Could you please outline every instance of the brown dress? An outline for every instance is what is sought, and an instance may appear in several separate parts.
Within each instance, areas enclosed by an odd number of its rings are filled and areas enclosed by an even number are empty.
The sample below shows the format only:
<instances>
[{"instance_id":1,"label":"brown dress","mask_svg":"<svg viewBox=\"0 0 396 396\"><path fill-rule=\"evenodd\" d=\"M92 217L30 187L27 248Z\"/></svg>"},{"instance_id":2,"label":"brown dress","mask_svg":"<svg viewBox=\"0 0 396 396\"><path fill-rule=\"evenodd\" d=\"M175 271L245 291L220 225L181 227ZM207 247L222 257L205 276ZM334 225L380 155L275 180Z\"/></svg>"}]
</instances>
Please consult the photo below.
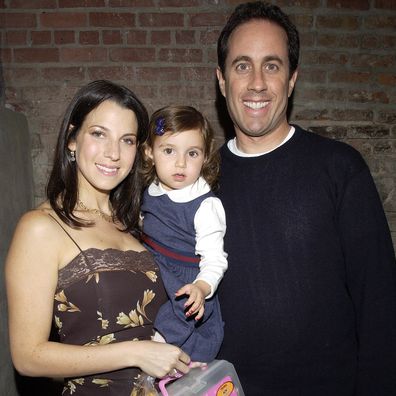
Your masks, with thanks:
<instances>
[{"instance_id":1,"label":"brown dress","mask_svg":"<svg viewBox=\"0 0 396 396\"><path fill-rule=\"evenodd\" d=\"M161 280L159 270L150 253L146 251L142 252L92 248L82 251L74 240L72 239L81 252L65 267L60 270L54 304L54 320L62 343L95 347L101 345L129 340L149 340L153 334L153 323L159 307L167 300L166 293ZM130 396L133 385L140 372L138 368L129 368L120 370L76 378L66 378L62 395L79 396L83 395L98 396L105 395Z\"/></svg>"}]
</instances>

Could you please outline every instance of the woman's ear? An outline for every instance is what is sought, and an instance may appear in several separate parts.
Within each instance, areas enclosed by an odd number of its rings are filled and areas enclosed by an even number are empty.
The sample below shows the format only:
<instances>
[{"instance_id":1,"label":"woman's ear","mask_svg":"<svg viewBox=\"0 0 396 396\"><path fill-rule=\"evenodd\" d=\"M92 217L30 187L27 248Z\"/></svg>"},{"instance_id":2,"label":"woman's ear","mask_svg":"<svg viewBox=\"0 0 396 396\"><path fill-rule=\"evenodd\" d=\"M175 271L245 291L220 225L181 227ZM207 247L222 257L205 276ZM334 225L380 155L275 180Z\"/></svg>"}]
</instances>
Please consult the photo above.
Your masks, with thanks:
<instances>
[{"instance_id":1,"label":"woman's ear","mask_svg":"<svg viewBox=\"0 0 396 396\"><path fill-rule=\"evenodd\" d=\"M68 144L68 149L71 151L76 151L76 141L73 139L74 140L70 140Z\"/></svg>"}]
</instances>

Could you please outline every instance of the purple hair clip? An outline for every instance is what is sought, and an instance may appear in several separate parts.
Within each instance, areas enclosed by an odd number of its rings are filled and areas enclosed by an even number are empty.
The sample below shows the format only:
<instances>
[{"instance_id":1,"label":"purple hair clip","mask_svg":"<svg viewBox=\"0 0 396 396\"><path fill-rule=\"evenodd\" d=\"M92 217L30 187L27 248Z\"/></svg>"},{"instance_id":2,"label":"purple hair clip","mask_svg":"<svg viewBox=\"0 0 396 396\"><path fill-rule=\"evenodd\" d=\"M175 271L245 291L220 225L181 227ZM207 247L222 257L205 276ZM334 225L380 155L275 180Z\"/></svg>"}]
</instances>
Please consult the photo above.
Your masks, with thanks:
<instances>
[{"instance_id":1,"label":"purple hair clip","mask_svg":"<svg viewBox=\"0 0 396 396\"><path fill-rule=\"evenodd\" d=\"M165 119L162 117L161 117L156 120L155 133L156 135L161 136L165 133Z\"/></svg>"}]
</instances>

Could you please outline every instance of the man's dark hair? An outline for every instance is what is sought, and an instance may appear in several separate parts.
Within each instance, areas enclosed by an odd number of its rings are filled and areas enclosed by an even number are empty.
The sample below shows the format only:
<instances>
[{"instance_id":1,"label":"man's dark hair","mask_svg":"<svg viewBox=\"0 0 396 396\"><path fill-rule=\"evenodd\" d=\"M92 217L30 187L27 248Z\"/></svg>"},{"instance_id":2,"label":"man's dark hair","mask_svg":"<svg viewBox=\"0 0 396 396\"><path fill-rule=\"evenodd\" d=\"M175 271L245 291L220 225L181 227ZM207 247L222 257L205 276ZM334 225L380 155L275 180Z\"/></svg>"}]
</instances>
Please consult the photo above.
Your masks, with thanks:
<instances>
[{"instance_id":1,"label":"man's dark hair","mask_svg":"<svg viewBox=\"0 0 396 396\"><path fill-rule=\"evenodd\" d=\"M236 7L234 11L229 18L219 37L217 45L218 65L224 76L225 70L225 64L228 53L228 45L229 39L233 31L239 26L252 20L266 20L276 24L285 30L287 38L289 65L289 75L291 76L298 67L299 53L299 35L295 26L284 12L278 6L259 1L241 4Z\"/></svg>"}]
</instances>

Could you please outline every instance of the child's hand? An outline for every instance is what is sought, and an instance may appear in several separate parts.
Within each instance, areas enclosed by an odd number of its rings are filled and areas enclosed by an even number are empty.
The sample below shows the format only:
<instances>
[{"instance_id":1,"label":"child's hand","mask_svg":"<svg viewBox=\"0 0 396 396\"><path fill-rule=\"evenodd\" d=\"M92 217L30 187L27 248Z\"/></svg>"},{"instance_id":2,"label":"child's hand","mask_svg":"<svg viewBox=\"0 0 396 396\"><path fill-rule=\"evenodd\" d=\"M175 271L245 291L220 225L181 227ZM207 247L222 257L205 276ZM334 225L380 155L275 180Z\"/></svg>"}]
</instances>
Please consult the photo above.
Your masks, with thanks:
<instances>
[{"instance_id":1,"label":"child's hand","mask_svg":"<svg viewBox=\"0 0 396 396\"><path fill-rule=\"evenodd\" d=\"M186 313L186 317L196 314L195 321L201 319L204 313L204 307L205 297L209 294L211 290L210 285L203 281L199 280L192 284L188 284L184 286L175 293L176 296L188 295L189 297L185 304L184 303L185 308L189 307Z\"/></svg>"}]
</instances>

